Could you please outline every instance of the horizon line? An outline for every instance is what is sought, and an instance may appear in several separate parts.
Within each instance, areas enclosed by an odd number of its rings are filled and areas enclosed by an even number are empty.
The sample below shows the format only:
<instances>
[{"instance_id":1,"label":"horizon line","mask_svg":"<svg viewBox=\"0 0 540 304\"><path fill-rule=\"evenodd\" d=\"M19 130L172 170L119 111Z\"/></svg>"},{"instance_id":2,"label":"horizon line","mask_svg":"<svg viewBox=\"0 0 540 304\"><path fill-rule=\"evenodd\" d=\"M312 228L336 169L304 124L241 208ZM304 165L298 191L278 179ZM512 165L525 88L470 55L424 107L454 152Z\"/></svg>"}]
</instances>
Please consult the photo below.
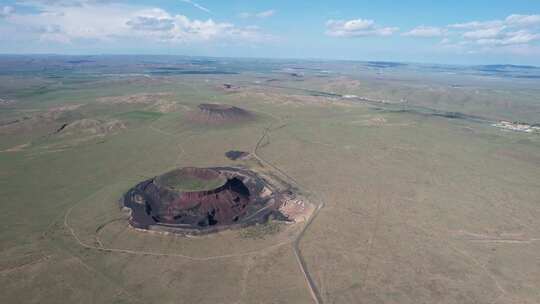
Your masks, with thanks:
<instances>
[{"instance_id":1,"label":"horizon line","mask_svg":"<svg viewBox=\"0 0 540 304\"><path fill-rule=\"evenodd\" d=\"M129 53L111 53L89 54L73 54L51 53L4 53L0 52L0 56L22 56L69 56L73 57L106 56L149 56L188 57L211 58L242 59L254 59L277 60L275 61L284 60L313 61L340 62L348 62L371 63L375 62L386 63L393 63L419 65L430 65L463 66L489 66L498 65L531 68L540 68L540 65L530 64L518 64L498 62L478 64L468 63L447 63L435 62L405 61L385 59L383 60L355 59L324 58L312 57L301 58L297 57L286 57L242 56L222 56L200 55L172 54L146 53L131 54Z\"/></svg>"}]
</instances>

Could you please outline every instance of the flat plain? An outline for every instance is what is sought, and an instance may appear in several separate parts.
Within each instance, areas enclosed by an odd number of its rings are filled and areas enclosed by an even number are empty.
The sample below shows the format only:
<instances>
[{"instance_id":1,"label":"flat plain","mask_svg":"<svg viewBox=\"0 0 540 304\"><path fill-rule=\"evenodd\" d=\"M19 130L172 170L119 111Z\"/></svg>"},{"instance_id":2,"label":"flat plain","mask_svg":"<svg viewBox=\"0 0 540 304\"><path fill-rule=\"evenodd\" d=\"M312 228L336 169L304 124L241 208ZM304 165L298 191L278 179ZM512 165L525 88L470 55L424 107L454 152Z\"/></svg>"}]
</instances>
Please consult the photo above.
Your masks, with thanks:
<instances>
[{"instance_id":1,"label":"flat plain","mask_svg":"<svg viewBox=\"0 0 540 304\"><path fill-rule=\"evenodd\" d=\"M204 60L179 57L123 59L95 56L73 65L65 57L40 57L31 64L22 64L24 57L0 57L0 188L2 229L0 233L0 302L5 303L498 303L540 303L540 134L502 130L491 125L500 120L540 123L540 92L537 78L514 78L463 67L457 74L442 73L431 67L413 65L377 67L367 63L294 61ZM319 208L307 222L294 224L276 223L196 237L141 232L130 227L117 201L126 190L142 180L184 166L241 166L267 171L288 179ZM240 107L256 114L255 120L218 126L189 121L188 116L202 103L219 103ZM224 155L229 150L248 151L256 157L234 161Z\"/></svg>"}]
</instances>

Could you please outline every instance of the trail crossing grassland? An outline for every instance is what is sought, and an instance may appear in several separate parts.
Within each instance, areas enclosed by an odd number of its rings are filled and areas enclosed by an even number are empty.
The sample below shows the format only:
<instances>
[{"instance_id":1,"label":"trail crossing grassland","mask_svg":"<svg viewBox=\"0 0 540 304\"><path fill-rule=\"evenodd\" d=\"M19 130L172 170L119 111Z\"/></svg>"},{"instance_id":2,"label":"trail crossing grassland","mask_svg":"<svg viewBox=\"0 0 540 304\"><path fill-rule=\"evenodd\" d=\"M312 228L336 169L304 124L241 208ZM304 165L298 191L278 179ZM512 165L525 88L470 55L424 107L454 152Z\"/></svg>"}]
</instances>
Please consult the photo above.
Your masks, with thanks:
<instances>
[{"instance_id":1,"label":"trail crossing grassland","mask_svg":"<svg viewBox=\"0 0 540 304\"><path fill-rule=\"evenodd\" d=\"M311 193L319 202L315 210L308 219L300 232L293 241L293 248L296 259L308 286L311 295L315 303L322 304L323 300L313 278L310 273L304 258L301 253L300 246L300 242L306 231L324 206L324 201L320 199L316 193ZM263 141L269 134L273 130L271 125L264 129L264 130L252 152L253 156L262 163L267 165L281 174L298 187L303 188L301 184L296 179L292 177L283 170L263 158L257 153L260 146ZM284 124L280 124L277 128L281 128ZM272 115L272 117L276 117Z\"/></svg>"},{"instance_id":2,"label":"trail crossing grassland","mask_svg":"<svg viewBox=\"0 0 540 304\"><path fill-rule=\"evenodd\" d=\"M305 279L311 295L315 303L319 304L323 303L322 298L313 278L309 272L307 265L303 257L299 246L302 238L309 227L325 204L315 193L311 193L319 202L316 208L305 223L303 227L296 237L292 240L286 241L271 245L261 249L242 253L202 257L198 257L179 254L173 254L148 251L139 251L126 249L110 248L88 244L81 240L73 228L69 225L69 217L72 211L82 200L78 202L68 209L64 217L64 226L74 238L77 244L85 248L106 252L148 256L173 257L183 258L196 261L205 261L238 257L256 254L281 246L288 244L292 244L293 250L300 269ZM264 129L252 152L253 156L262 163L277 171L297 187L302 188L301 184L297 180L281 169L262 157L257 153L263 140L266 138L273 129L271 124ZM174 134L167 132L150 125L150 129L158 133L169 136L174 136ZM273 115L265 113L266 114L281 122L281 119ZM184 153L183 148L179 145L182 154ZM277 128L284 127L281 123Z\"/></svg>"}]
</instances>

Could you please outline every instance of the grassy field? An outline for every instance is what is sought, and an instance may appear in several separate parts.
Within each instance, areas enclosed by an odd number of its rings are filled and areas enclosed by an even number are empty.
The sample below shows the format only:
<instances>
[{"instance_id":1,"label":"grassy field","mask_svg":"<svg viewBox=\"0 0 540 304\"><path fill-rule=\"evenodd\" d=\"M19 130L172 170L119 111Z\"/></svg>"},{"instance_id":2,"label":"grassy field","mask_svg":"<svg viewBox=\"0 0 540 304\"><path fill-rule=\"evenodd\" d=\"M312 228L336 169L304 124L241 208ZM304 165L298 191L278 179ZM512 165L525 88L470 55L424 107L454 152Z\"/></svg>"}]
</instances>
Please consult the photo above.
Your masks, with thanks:
<instances>
[{"instance_id":1,"label":"grassy field","mask_svg":"<svg viewBox=\"0 0 540 304\"><path fill-rule=\"evenodd\" d=\"M217 176L209 178L202 178L198 176L182 171L171 171L159 176L156 181L160 185L172 189L179 191L184 191L188 192L193 191L205 191L215 189L222 186L227 182L226 178L221 176Z\"/></svg>"},{"instance_id":2,"label":"grassy field","mask_svg":"<svg viewBox=\"0 0 540 304\"><path fill-rule=\"evenodd\" d=\"M477 84L485 98L467 92L467 102L457 103L462 93L426 93L423 86L361 80L359 85L337 76L329 81L315 77L297 81L279 74L244 74L236 75L190 75L124 80L106 84L93 82L69 83L69 87L41 88L19 92L20 103L2 112L2 119L31 114L32 118L0 129L0 221L0 303L314 303L293 249L293 241L304 226L284 224L237 230L190 238L137 231L127 226L127 216L117 205L122 193L140 181L182 166L196 167L230 165L261 166L254 161L231 161L223 155L228 150L253 151L266 127L271 129L256 153L294 179L314 203L326 203L300 240L300 251L324 303L540 303L540 263L537 256L540 248L540 135L501 131L486 123L440 117L417 111L396 111L395 106L313 96L290 88L306 88L392 99L409 98L416 105L496 118L531 119L539 105L530 100L519 102L533 88L512 100L511 112L488 100L511 96L511 89L499 95ZM223 126L206 126L189 122L185 116L203 102L219 102L239 106L258 114L257 121ZM102 129L74 137L55 133L60 126L84 118L102 121L120 120L127 127L109 132ZM158 111L154 103L102 103L98 98L160 93L166 91L177 106L173 111ZM251 79L278 78L281 88L252 84ZM54 118L49 109L74 104L83 105ZM231 92L218 89L223 82L237 84L241 89ZM534 104L534 111L523 111Z\"/></svg>"}]
</instances>

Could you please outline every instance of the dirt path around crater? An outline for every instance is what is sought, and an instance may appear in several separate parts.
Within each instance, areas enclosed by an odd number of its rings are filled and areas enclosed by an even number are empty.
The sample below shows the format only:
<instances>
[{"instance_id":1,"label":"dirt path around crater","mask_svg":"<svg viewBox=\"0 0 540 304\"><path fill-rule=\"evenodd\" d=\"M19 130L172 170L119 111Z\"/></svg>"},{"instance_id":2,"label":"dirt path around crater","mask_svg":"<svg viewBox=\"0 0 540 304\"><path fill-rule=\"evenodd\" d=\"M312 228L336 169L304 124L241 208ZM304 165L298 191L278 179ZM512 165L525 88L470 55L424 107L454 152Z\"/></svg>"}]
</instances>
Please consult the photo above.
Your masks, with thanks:
<instances>
[{"instance_id":1,"label":"dirt path around crater","mask_svg":"<svg viewBox=\"0 0 540 304\"><path fill-rule=\"evenodd\" d=\"M293 240L284 241L256 250L241 253L220 255L204 257L199 257L180 254L175 254L114 248L103 247L103 244L98 240L98 246L86 243L80 239L75 230L69 223L69 218L74 208L84 201L84 199L77 202L67 210L64 216L64 227L67 229L78 245L84 248L105 252L128 254L134 255L168 257L182 258L197 261L204 261L233 258L259 254L284 245L292 244L296 260L303 275L310 293L315 303L319 304L324 303L316 284L309 271L306 263L301 253L299 245L304 234L325 204L315 192L309 192L320 202L305 223L302 229ZM279 122L278 127L274 127L274 122L265 128L261 136L258 140L252 151L253 156L261 163L266 165L275 170L294 184L300 188L303 188L298 181L283 170L262 157L257 153L263 141L273 130L281 128L287 125L281 118L269 113L261 112L273 118ZM168 136L175 136L175 134L170 133L150 125L149 128L157 133ZM184 155L185 151L179 143L178 146L180 153L175 162L176 165L180 158ZM102 188L89 197L103 190Z\"/></svg>"},{"instance_id":2,"label":"dirt path around crater","mask_svg":"<svg viewBox=\"0 0 540 304\"><path fill-rule=\"evenodd\" d=\"M310 226L321 210L325 205L324 201L319 197L317 193L310 191L309 193L313 195L319 202L301 230L292 243L293 245L293 249L297 262L306 282L308 288L313 299L316 304L322 304L323 300L319 290L313 278L310 273L305 260L302 255L300 248L300 242L306 231ZM278 126L273 128L273 124L271 124L263 130L263 133L252 151L253 157L263 164L267 165L278 172L299 188L306 190L298 181L283 170L262 157L257 153L263 141L272 131L286 126L286 123L280 118L271 114L262 112L263 113L272 117L280 122Z\"/></svg>"}]
</instances>

